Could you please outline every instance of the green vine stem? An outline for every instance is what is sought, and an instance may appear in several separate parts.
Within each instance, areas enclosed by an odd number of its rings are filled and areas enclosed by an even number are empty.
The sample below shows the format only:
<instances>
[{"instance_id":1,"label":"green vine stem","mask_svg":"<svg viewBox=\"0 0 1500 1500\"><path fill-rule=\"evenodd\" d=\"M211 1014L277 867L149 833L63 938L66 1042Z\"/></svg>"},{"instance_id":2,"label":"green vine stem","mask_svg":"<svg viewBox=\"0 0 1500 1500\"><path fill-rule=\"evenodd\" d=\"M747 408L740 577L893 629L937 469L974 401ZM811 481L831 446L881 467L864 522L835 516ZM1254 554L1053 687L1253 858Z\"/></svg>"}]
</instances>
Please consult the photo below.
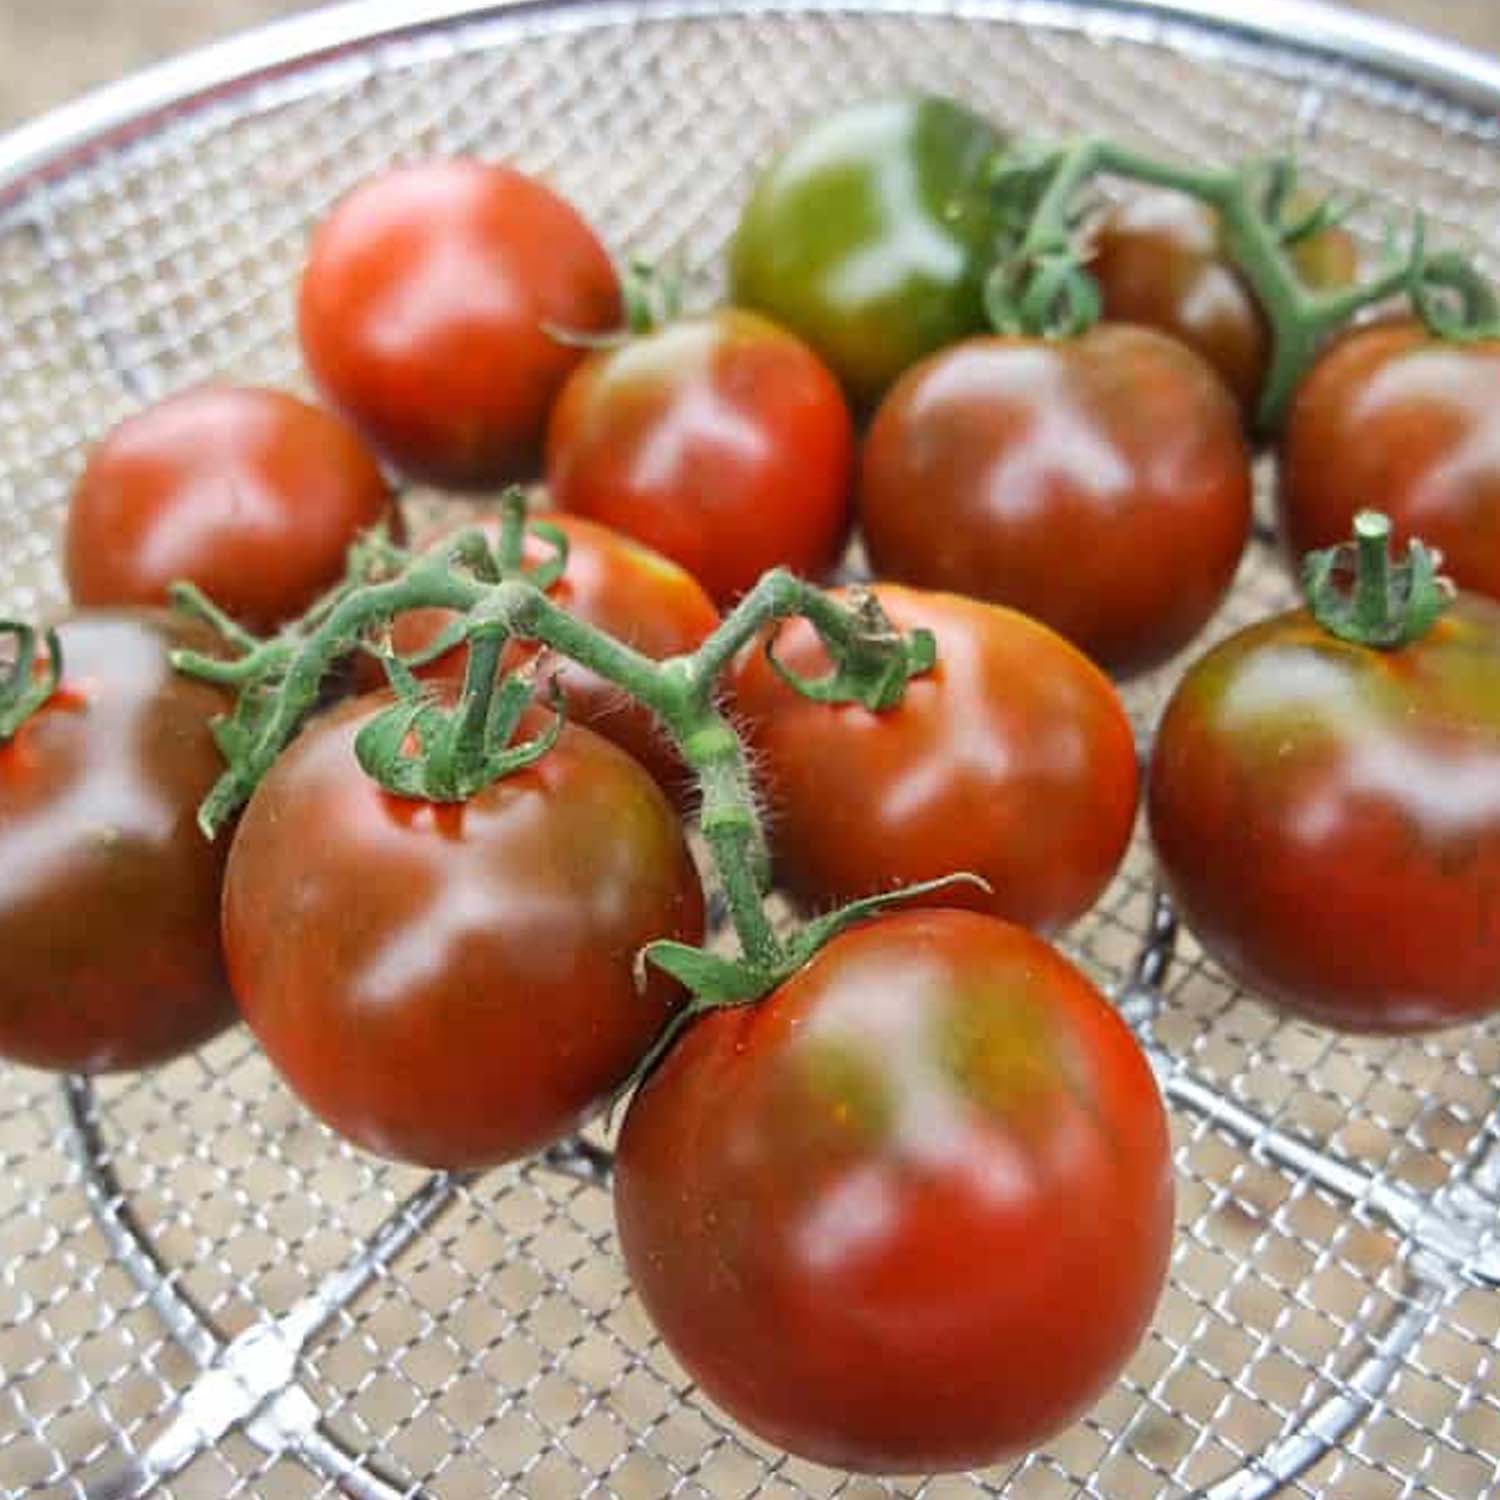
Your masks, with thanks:
<instances>
[{"instance_id":1,"label":"green vine stem","mask_svg":"<svg viewBox=\"0 0 1500 1500\"><path fill-rule=\"evenodd\" d=\"M1303 285L1287 247L1337 220L1347 210L1327 200L1286 223L1296 170L1288 159L1243 168L1215 169L1163 161L1107 140L1089 137L1039 153L1035 147L995 166L995 191L1013 205L1006 221L1023 223L989 278L985 297L992 321L1003 332L1063 337L1080 332L1100 315L1101 298L1073 240L1081 192L1097 176L1110 175L1186 193L1214 208L1221 218L1226 252L1248 283L1270 325L1272 356L1258 411L1258 425L1275 429L1297 384L1329 334L1365 308L1401 294L1437 336L1463 340L1500 336L1500 305L1492 288L1470 262L1454 252L1429 255L1421 215L1416 216L1405 252L1389 244L1383 265L1368 281L1346 288L1315 290Z\"/></svg>"},{"instance_id":2,"label":"green vine stem","mask_svg":"<svg viewBox=\"0 0 1500 1500\"><path fill-rule=\"evenodd\" d=\"M395 794L456 802L543 754L560 729L560 701L552 730L518 746L509 743L535 687L531 674L498 674L504 647L512 638L533 642L604 677L654 712L697 780L701 796L699 819L741 948L738 961L672 945L655 945L646 956L685 980L704 1003L737 1003L765 992L807 957L806 933L830 935L848 920L905 897L899 890L810 924L796 940L782 943L763 907L770 881L769 855L744 746L718 703L718 682L736 654L777 623L798 615L809 620L827 648L832 666L824 680L793 683L810 696L888 710L900 702L908 679L932 668L937 652L930 632L897 632L871 594L854 590L847 605L782 569L766 573L695 653L656 661L571 614L547 595L544 576L518 571L526 525L546 537L546 522L526 522L519 500L507 496L499 544L493 548L478 528L459 533L439 552L408 557L387 579L348 585L312 623L247 647L231 662L190 651L173 654L179 671L239 690L237 709L215 729L228 766L198 813L200 826L212 838L244 804L317 703L320 686L335 663L379 634L403 611L434 607L456 611L462 618L444 637L450 647L465 640L469 653L464 689L451 703L413 676L412 663L380 651L397 702L366 725L355 748L364 771ZM395 555L387 549L381 565L394 566Z\"/></svg>"},{"instance_id":3,"label":"green vine stem","mask_svg":"<svg viewBox=\"0 0 1500 1500\"><path fill-rule=\"evenodd\" d=\"M0 671L0 745L13 738L30 718L53 697L61 681L63 662L61 643L55 630L46 631L43 638L46 650L44 662L39 663L37 650L38 632L34 627L18 621L0 620L0 638L9 637L15 644L14 657L7 667Z\"/></svg>"},{"instance_id":4,"label":"green vine stem","mask_svg":"<svg viewBox=\"0 0 1500 1500\"><path fill-rule=\"evenodd\" d=\"M1439 574L1441 555L1416 539L1409 544L1405 561L1395 562L1391 555L1391 523L1387 515L1366 510L1355 517L1353 542L1307 555L1303 565L1303 587L1308 606L1321 626L1340 639L1380 650L1396 650L1424 636L1453 602L1455 590L1451 582Z\"/></svg>"}]
</instances>

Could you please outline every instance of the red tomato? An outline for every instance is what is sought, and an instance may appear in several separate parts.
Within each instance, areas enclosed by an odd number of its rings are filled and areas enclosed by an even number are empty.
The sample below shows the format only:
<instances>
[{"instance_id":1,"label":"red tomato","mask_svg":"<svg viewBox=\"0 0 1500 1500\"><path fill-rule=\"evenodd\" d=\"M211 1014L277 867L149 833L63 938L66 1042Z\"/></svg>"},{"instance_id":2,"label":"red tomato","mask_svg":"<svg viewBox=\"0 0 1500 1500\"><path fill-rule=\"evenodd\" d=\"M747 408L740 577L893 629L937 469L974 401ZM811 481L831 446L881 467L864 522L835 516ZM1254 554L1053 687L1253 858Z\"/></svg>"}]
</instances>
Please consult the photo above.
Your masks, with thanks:
<instances>
[{"instance_id":1,"label":"red tomato","mask_svg":"<svg viewBox=\"0 0 1500 1500\"><path fill-rule=\"evenodd\" d=\"M1236 398L1247 421L1254 417L1270 361L1270 329L1251 289L1226 254L1217 211L1187 195L1164 189L1139 192L1109 210L1092 234L1089 269L1099 283L1107 319L1150 326L1183 342L1210 363ZM1351 285L1358 273L1358 251L1350 234L1335 226L1296 243L1291 260L1310 290Z\"/></svg>"},{"instance_id":2,"label":"red tomato","mask_svg":"<svg viewBox=\"0 0 1500 1500\"><path fill-rule=\"evenodd\" d=\"M1037 1446L1089 1406L1114 1380L1145 1332L1165 1278L1172 1233L1173 1189L1166 1117L1148 1065L1128 1029L1089 981L1040 939L995 919L952 910L892 915L845 932L761 1004L712 1012L692 1026L630 1104L616 1154L615 1207L622 1251L633 1284L668 1346L713 1401L765 1440L819 1462L865 1471L931 1471L985 1465Z\"/></svg>"},{"instance_id":3,"label":"red tomato","mask_svg":"<svg viewBox=\"0 0 1500 1500\"><path fill-rule=\"evenodd\" d=\"M34 1066L91 1073L159 1064L199 1045L229 1025L234 1016L218 943L218 905L227 840L210 845L196 829L196 810L223 768L207 722L227 707L220 691L174 673L167 656L172 647L213 648L214 636L162 611L79 612L59 625L64 671L59 691L0 747L0 943L5 972L0 984L0 1055Z\"/></svg>"},{"instance_id":4,"label":"red tomato","mask_svg":"<svg viewBox=\"0 0 1500 1500\"><path fill-rule=\"evenodd\" d=\"M676 817L660 790L628 756L587 730L570 726L539 762L486 788L467 803L439 805L392 796L360 771L352 748L359 728L392 700L383 694L356 699L311 724L277 762L245 810L225 877L223 935L231 982L245 1019L293 1090L334 1129L368 1150L435 1168L475 1168L519 1157L553 1142L581 1123L637 1066L681 996L673 983L655 971L638 991L631 968L639 949L657 937L697 943L703 930L703 896ZM540 732L540 714L521 732Z\"/></svg>"},{"instance_id":5,"label":"red tomato","mask_svg":"<svg viewBox=\"0 0 1500 1500\"><path fill-rule=\"evenodd\" d=\"M763 777L778 876L797 897L824 907L962 869L985 877L994 894L955 887L928 902L975 907L1036 928L1057 928L1080 916L1095 901L1121 862L1131 835L1137 801L1137 759L1129 722L1111 682L1066 641L1020 614L962 598L881 585L875 590L892 621L903 630L928 627L938 639L935 670L909 683L901 706L881 712L808 700L778 678L760 650L745 655L737 670L733 692ZM779 660L805 677L828 671L827 657L810 626L798 619L782 630L775 647Z\"/></svg>"},{"instance_id":6,"label":"red tomato","mask_svg":"<svg viewBox=\"0 0 1500 1500\"><path fill-rule=\"evenodd\" d=\"M697 581L675 564L626 537L579 517L547 515L544 519L566 533L569 545L566 573L548 594L576 617L603 630L655 660L694 651L719 623L719 614ZM680 805L692 795L686 768L650 711L612 684L575 663L559 657L554 662L570 720L586 725L628 751ZM424 609L401 614L393 623L390 642L398 653L412 655L435 641L455 616L446 610ZM418 676L461 682L468 651L458 647L420 670ZM551 559L553 550L528 533L525 558L529 566ZM487 520L481 525L493 542L498 537L499 521ZM522 654L513 649L501 665L507 671L517 666Z\"/></svg>"},{"instance_id":7,"label":"red tomato","mask_svg":"<svg viewBox=\"0 0 1500 1500\"><path fill-rule=\"evenodd\" d=\"M1458 344L1437 338L1412 321L1402 319L1355 330L1336 343L1313 368L1294 397L1284 435L1281 463L1280 507L1287 542L1296 555L1338 542L1348 535L1356 512L1372 505L1390 516L1398 543L1418 537L1442 551L1445 572L1461 586L1500 599L1500 445L1500 339Z\"/></svg>"},{"instance_id":8,"label":"red tomato","mask_svg":"<svg viewBox=\"0 0 1500 1500\"><path fill-rule=\"evenodd\" d=\"M815 578L836 563L848 533L852 421L837 381L804 343L754 313L727 309L679 321L611 350L594 353L569 381L553 414L548 435L548 481L554 504L638 537L694 574L720 605L729 602L776 564Z\"/></svg>"},{"instance_id":9,"label":"red tomato","mask_svg":"<svg viewBox=\"0 0 1500 1500\"><path fill-rule=\"evenodd\" d=\"M459 159L396 167L370 178L343 198L315 232L300 289L299 325L304 353L316 381L390 462L409 475L444 486L476 488L536 472L548 409L583 350L554 336L555 331L597 332L617 327L621 314L618 281L607 254L578 212L542 184L509 167Z\"/></svg>"},{"instance_id":10,"label":"red tomato","mask_svg":"<svg viewBox=\"0 0 1500 1500\"><path fill-rule=\"evenodd\" d=\"M74 601L86 605L164 604L170 584L183 579L199 585L221 608L254 630L269 630L298 615L343 575L347 548L356 537L389 514L392 498L377 465L356 435L339 419L284 392L211 383L187 390L124 420L95 448L71 501L65 544L65 567Z\"/></svg>"},{"instance_id":11,"label":"red tomato","mask_svg":"<svg viewBox=\"0 0 1500 1500\"><path fill-rule=\"evenodd\" d=\"M907 372L884 401L865 440L859 510L871 561L879 574L1006 604L1051 625L1112 671L1128 674L1159 664L1189 642L1213 614L1232 580L1251 525L1250 459L1233 404L1208 366L1179 343L1146 329L1102 324L1070 342L985 337L957 345Z\"/></svg>"},{"instance_id":12,"label":"red tomato","mask_svg":"<svg viewBox=\"0 0 1500 1500\"><path fill-rule=\"evenodd\" d=\"M1324 1023L1360 1031L1405 1032L1470 1020L1500 1008L1500 606L1467 595L1419 641L1386 653L1340 641L1300 611L1254 625L1213 650L1187 674L1170 703L1157 738L1150 778L1149 817L1162 869L1182 915L1206 949L1242 984L1288 1009Z\"/></svg>"}]
</instances>

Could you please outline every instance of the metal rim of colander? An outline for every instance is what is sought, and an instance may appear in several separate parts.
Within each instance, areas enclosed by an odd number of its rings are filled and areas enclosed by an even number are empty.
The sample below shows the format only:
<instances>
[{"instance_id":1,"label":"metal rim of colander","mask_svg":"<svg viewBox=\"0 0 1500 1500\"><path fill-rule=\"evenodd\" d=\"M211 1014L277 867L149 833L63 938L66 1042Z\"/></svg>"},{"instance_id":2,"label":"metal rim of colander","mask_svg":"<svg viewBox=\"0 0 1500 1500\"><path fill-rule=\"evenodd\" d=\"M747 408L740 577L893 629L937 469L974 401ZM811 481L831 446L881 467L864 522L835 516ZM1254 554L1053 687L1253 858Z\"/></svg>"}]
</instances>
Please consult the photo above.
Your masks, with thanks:
<instances>
[{"instance_id":1,"label":"metal rim of colander","mask_svg":"<svg viewBox=\"0 0 1500 1500\"><path fill-rule=\"evenodd\" d=\"M66 171L76 159L145 132L170 111L206 101L219 92L338 57L343 51L451 25L534 12L565 12L580 27L647 9L680 16L722 8L712 0L418 0L344 0L200 47L90 92L0 137L0 212L32 188ZM1349 62L1400 82L1430 88L1471 109L1500 109L1500 61L1410 27L1314 0L1264 0L1250 17L1242 0L1087 0L1102 24L1144 19L1206 27ZM737 0L731 9L743 13L784 9L946 14L985 8L959 0L801 0L794 8L769 0ZM1035 24L1047 25L1048 0L1035 0Z\"/></svg>"},{"instance_id":2,"label":"metal rim of colander","mask_svg":"<svg viewBox=\"0 0 1500 1500\"><path fill-rule=\"evenodd\" d=\"M200 1367L169 1423L123 1473L87 1491L93 1500L148 1491L235 1425L262 1448L294 1454L345 1492L369 1500L393 1500L412 1491L339 1442L296 1380L296 1357L332 1313L424 1231L466 1180L438 1175L407 1199L358 1253L288 1313L227 1341L163 1266L112 1170L90 1083L77 1077L62 1084L70 1138L96 1220L116 1257L145 1293L172 1337ZM187 53L88 95L0 138L0 218L90 158L165 126L178 114L284 74L320 68L372 46L468 24L534 16L581 28L618 19L814 11L985 16L986 0L735 0L730 6L702 0L348 0ZM1083 10L1105 35L1147 22L1286 47L1313 57L1339 59L1399 86L1412 85L1466 110L1500 110L1500 63L1405 27L1308 0L1266 0L1251 19L1237 0L1012 0L1003 8L1038 26L1076 29ZM1500 1250L1465 1220L1280 1131L1175 1066L1168 1054L1147 1043L1167 1098L1347 1201L1359 1204L1447 1265L1463 1264L1485 1281L1500 1285ZM1369 1352L1335 1393L1296 1430L1204 1491L1205 1500L1262 1500L1304 1472L1358 1423L1431 1323L1435 1304L1420 1292L1372 1333ZM1134 1023L1146 1030L1174 952L1177 926L1161 898L1117 1001ZM549 1153L544 1165L591 1183L607 1181L608 1156L576 1141Z\"/></svg>"}]
</instances>

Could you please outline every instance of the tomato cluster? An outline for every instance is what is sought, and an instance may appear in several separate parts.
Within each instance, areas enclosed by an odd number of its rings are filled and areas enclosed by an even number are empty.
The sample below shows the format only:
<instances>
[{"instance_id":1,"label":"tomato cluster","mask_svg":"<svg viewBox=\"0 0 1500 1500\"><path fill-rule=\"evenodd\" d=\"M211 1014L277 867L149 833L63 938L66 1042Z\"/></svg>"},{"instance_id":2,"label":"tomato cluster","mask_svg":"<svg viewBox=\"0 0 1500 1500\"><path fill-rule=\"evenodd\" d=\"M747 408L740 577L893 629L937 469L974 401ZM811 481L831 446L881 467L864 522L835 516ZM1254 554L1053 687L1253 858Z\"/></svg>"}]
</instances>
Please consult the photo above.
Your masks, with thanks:
<instances>
[{"instance_id":1,"label":"tomato cluster","mask_svg":"<svg viewBox=\"0 0 1500 1500\"><path fill-rule=\"evenodd\" d=\"M1138 750L1112 678L1159 667L1198 638L1230 588L1251 530L1253 428L1299 375L1279 452L1281 526L1293 556L1358 537L1307 564L1308 608L1250 626L1188 667L1155 734L1146 801L1163 880L1209 955L1270 1002L1337 1027L1408 1032L1500 1009L1500 603L1500 484L1500 341L1445 335L1415 262L1416 313L1319 341L1361 298L1353 239L1281 175L1259 197L1228 175L1136 195L1078 224L1062 192L1088 162L1131 174L1128 152L1036 155L954 100L899 96L855 105L803 130L753 184L729 257L734 305L684 317L615 265L576 209L517 168L462 159L402 166L357 186L314 233L297 303L303 353L329 411L278 391L211 383L132 415L97 446L72 496L65 553L76 610L46 637L6 623L17 650L0 678L0 1053L31 1065L92 1072L165 1062L242 1016L283 1078L321 1119L367 1150L440 1169L482 1168L548 1147L637 1084L620 1133L614 1196L625 1266L668 1345L713 1400L773 1443L849 1469L916 1471L989 1463L1039 1444L1112 1382L1148 1326L1171 1250L1172 1188L1167 1121L1145 1056L1102 993L1044 938L1087 914L1120 869L1138 812ZM451 518L408 546L394 479L471 492L544 478L555 511L528 516L514 489L478 525ZM706 949L704 881L682 822L694 810L740 944L734 958ZM822 591L856 527L878 581ZM762 905L773 877L809 920L779 935ZM1422 540L1441 546L1463 595L1451 599Z\"/></svg>"}]
</instances>

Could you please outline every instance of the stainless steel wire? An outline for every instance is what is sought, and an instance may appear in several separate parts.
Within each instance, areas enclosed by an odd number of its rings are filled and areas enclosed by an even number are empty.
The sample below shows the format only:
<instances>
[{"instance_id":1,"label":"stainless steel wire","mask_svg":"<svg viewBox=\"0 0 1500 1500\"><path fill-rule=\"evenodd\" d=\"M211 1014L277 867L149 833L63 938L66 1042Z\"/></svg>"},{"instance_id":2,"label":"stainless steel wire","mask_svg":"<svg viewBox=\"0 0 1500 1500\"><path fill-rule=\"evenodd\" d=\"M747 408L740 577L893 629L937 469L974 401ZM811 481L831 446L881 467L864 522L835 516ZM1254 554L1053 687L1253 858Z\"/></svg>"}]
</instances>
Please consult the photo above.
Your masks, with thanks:
<instances>
[{"instance_id":1,"label":"stainless steel wire","mask_svg":"<svg viewBox=\"0 0 1500 1500\"><path fill-rule=\"evenodd\" d=\"M1181 1206L1172 1281L1151 1334L1115 1391L1046 1451L994 1473L901 1482L854 1479L770 1452L704 1404L655 1338L623 1280L611 1231L604 1146L586 1141L521 1170L429 1179L358 1155L307 1118L241 1033L162 1071L89 1084L0 1070L0 1491L7 1495L225 1497L710 1497L1157 1497L1481 1500L1500 1486L1500 1026L1399 1043L1348 1040L1279 1017L1225 981L1151 895L1149 856L1139 847L1101 906L1068 940L1141 1032L1173 1109ZM1500 69L1310 7L1126 0L870 0L866 3L467 5L451 0L376 1L303 21L141 80L0 143L0 603L31 611L60 599L55 546L61 506L89 441L142 400L212 373L297 382L289 298L309 225L343 188L382 163L442 151L484 151L548 175L623 248L680 257L704 297L719 288L721 253L751 169L800 116L895 83L957 91L1019 131L1103 129L1157 149L1233 159L1292 138L1327 184L1403 197L1493 267L1500 258ZM1257 547L1214 631L1221 633L1289 597L1276 557ZM1171 668L1129 693L1143 732L1175 675Z\"/></svg>"}]
</instances>

